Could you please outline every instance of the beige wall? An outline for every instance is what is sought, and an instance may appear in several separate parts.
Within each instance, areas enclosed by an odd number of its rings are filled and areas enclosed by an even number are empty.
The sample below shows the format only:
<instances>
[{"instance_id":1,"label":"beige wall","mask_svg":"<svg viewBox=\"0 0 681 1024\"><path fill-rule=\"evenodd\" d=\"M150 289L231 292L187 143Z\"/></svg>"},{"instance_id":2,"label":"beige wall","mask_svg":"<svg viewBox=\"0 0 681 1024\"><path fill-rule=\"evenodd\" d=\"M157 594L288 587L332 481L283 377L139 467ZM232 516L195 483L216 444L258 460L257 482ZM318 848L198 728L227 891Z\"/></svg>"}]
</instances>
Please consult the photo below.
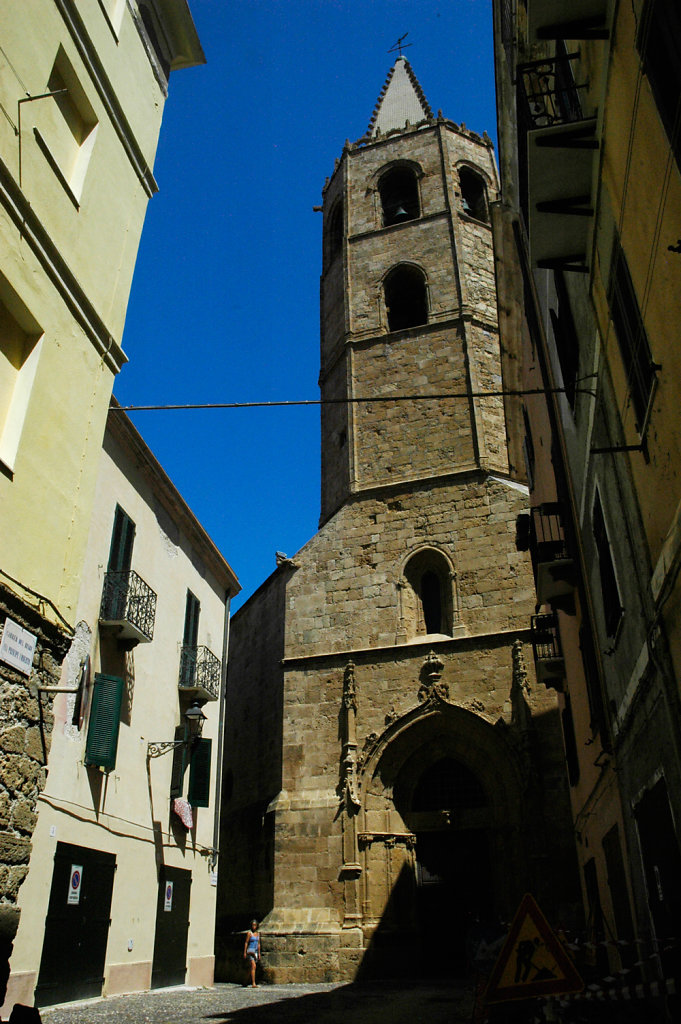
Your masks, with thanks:
<instances>
[{"instance_id":1,"label":"beige wall","mask_svg":"<svg viewBox=\"0 0 681 1024\"><path fill-rule=\"evenodd\" d=\"M239 588L221 557L208 558L208 548L191 541L180 497L175 507L161 500L153 479L108 431L101 456L77 616L77 639L62 671L62 686L75 686L84 655L92 658L92 673L110 670L113 642L98 627L99 608L116 504L120 505L137 525L131 566L158 595L153 641L141 644L123 656L126 684L115 769L107 773L83 764L88 722L80 729L72 723L75 695L61 694L55 698L55 721L48 783L40 799L31 870L20 896L21 922L15 943L7 1007L37 980L55 848L58 840L116 854L117 863L105 967L105 994L150 987L161 848L163 864L192 871L187 981L212 984L213 928L216 889L211 877L220 701L205 703L204 737L212 738L211 806L194 810L195 828L182 844L171 827L170 778L173 754L147 759L148 742L172 740L181 718L178 680L187 588L201 601L198 642L222 660L227 588Z\"/></svg>"}]
</instances>

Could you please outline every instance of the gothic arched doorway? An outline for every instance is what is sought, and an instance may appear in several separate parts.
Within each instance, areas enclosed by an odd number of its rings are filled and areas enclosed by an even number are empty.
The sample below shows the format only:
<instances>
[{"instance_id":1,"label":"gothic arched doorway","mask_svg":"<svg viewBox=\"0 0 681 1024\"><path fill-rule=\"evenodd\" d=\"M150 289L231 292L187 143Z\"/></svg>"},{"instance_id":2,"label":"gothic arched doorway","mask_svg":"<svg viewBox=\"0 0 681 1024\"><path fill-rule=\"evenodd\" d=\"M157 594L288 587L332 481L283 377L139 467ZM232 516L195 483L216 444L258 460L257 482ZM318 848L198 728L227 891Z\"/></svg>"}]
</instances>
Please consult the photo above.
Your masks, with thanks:
<instances>
[{"instance_id":1,"label":"gothic arched doorway","mask_svg":"<svg viewBox=\"0 0 681 1024\"><path fill-rule=\"evenodd\" d=\"M409 807L400 807L400 779L396 785L396 805L411 832L415 833L416 915L420 939L420 957L426 973L441 975L465 964L465 941L471 922L477 918L488 918L493 912L492 882L490 876L489 830L491 825L488 799L478 777L462 762L450 756L441 756L423 770L412 791Z\"/></svg>"},{"instance_id":2,"label":"gothic arched doorway","mask_svg":"<svg viewBox=\"0 0 681 1024\"><path fill-rule=\"evenodd\" d=\"M358 822L362 915L368 945L362 973L401 976L456 976L465 970L466 937L472 920L511 916L525 881L526 867L522 846L522 780L517 759L500 730L473 712L433 697L389 726L370 751L362 775L363 800Z\"/></svg>"}]
</instances>

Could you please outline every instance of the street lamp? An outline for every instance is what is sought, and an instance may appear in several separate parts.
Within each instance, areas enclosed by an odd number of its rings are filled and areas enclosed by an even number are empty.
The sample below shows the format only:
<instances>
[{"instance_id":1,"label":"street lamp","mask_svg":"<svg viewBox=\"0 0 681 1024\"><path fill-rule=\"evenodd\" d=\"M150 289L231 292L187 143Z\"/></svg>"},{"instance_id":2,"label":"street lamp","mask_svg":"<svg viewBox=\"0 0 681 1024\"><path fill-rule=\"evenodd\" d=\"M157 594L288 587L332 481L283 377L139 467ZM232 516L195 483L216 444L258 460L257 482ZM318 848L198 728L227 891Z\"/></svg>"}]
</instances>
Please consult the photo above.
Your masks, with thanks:
<instances>
[{"instance_id":1,"label":"street lamp","mask_svg":"<svg viewBox=\"0 0 681 1024\"><path fill-rule=\"evenodd\" d=\"M192 747L201 736L204 722L207 720L198 701L194 701L184 713L185 725L185 736L182 740L164 741L150 741L147 745L147 758L158 757L180 746Z\"/></svg>"}]
</instances>

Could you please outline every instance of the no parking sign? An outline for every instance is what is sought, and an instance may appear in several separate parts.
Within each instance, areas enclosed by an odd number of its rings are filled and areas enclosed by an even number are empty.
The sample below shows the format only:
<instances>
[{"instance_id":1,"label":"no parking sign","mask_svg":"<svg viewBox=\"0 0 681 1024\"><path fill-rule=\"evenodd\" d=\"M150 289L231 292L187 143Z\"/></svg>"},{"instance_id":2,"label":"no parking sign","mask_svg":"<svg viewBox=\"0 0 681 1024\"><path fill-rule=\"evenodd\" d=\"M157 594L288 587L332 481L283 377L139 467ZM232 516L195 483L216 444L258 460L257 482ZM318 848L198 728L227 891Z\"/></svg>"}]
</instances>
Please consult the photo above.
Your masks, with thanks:
<instances>
[{"instance_id":1,"label":"no parking sign","mask_svg":"<svg viewBox=\"0 0 681 1024\"><path fill-rule=\"evenodd\" d=\"M164 911L172 911L173 887L173 881L167 881L165 885L165 892Z\"/></svg>"},{"instance_id":2,"label":"no parking sign","mask_svg":"<svg viewBox=\"0 0 681 1024\"><path fill-rule=\"evenodd\" d=\"M82 875L83 869L82 865L72 865L71 868L67 904L72 905L79 905L82 880Z\"/></svg>"}]
</instances>

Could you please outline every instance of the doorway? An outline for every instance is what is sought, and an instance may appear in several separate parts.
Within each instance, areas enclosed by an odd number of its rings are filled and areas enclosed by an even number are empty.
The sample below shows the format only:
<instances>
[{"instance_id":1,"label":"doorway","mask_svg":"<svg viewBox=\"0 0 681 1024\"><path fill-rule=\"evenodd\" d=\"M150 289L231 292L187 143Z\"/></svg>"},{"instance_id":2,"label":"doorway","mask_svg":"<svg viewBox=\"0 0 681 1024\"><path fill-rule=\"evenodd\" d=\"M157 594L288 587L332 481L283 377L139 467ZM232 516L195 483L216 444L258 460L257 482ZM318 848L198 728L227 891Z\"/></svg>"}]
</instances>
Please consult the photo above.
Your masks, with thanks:
<instances>
[{"instance_id":1,"label":"doorway","mask_svg":"<svg viewBox=\"0 0 681 1024\"><path fill-rule=\"evenodd\" d=\"M151 987L158 988L184 984L186 972L186 961L189 920L190 893L192 878L191 871L162 865L160 869L159 880Z\"/></svg>"},{"instance_id":2,"label":"doorway","mask_svg":"<svg viewBox=\"0 0 681 1024\"><path fill-rule=\"evenodd\" d=\"M415 893L419 956L424 974L433 976L464 972L466 960L466 941L472 922L486 920L491 916L493 907L490 852L490 823L487 797L478 778L465 764L450 756L441 756L422 771L412 789L408 810L403 811L405 821L416 836L416 884Z\"/></svg>"},{"instance_id":3,"label":"doorway","mask_svg":"<svg viewBox=\"0 0 681 1024\"><path fill-rule=\"evenodd\" d=\"M101 996L102 989L116 860L115 855L58 841L55 853L53 872L38 980L35 995L36 1006L41 1006Z\"/></svg>"}]
</instances>

